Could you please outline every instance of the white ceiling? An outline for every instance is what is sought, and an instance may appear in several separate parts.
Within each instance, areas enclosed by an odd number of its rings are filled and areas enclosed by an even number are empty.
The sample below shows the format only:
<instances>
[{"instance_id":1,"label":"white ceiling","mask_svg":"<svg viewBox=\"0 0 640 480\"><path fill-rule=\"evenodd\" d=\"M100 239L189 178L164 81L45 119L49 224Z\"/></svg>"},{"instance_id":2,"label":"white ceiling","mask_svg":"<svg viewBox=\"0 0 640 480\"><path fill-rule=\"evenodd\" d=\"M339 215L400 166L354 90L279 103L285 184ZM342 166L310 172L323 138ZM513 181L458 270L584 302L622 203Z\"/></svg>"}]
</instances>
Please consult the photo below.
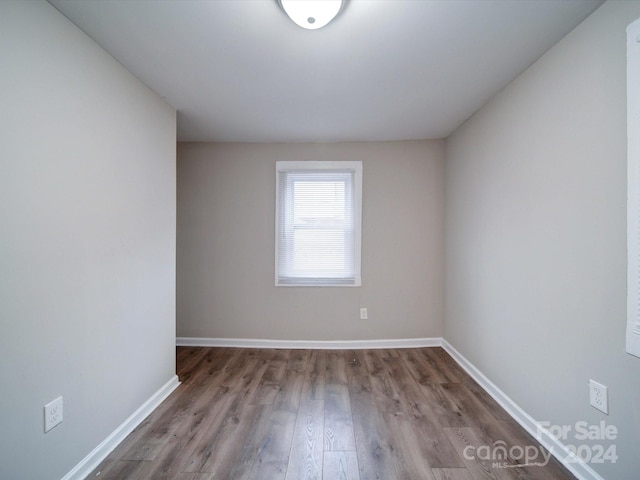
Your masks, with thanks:
<instances>
[{"instance_id":1,"label":"white ceiling","mask_svg":"<svg viewBox=\"0 0 640 480\"><path fill-rule=\"evenodd\" d=\"M54 6L89 35L133 73L178 110L178 139L184 141L276 142L421 139L445 137L598 7L602 0L350 0L338 19L321 30L309 31L294 25L273 0L49 0Z\"/></svg>"}]
</instances>

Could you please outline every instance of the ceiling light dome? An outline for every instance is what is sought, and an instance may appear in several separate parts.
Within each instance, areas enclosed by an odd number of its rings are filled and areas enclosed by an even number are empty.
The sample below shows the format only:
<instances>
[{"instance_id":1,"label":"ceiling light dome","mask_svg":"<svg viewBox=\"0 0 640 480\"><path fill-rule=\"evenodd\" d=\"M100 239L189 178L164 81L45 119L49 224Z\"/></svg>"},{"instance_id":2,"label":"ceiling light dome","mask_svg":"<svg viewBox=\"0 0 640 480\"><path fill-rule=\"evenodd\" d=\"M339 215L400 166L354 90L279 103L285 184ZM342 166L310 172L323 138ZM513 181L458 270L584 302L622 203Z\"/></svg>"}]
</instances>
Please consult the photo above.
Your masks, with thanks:
<instances>
[{"instance_id":1,"label":"ceiling light dome","mask_svg":"<svg viewBox=\"0 0 640 480\"><path fill-rule=\"evenodd\" d=\"M306 29L318 29L323 27L333 20L339 14L343 7L344 0L277 0L287 15L299 26Z\"/></svg>"}]
</instances>

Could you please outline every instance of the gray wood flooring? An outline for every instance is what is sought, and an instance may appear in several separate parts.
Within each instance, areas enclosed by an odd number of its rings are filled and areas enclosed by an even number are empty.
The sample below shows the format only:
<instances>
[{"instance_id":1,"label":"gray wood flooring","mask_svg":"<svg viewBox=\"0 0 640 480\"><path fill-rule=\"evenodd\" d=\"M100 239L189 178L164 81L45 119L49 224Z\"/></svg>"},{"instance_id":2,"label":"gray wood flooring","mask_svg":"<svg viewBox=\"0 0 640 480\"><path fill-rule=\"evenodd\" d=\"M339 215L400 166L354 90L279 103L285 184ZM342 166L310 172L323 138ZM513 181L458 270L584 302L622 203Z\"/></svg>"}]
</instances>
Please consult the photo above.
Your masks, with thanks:
<instances>
[{"instance_id":1,"label":"gray wood flooring","mask_svg":"<svg viewBox=\"0 0 640 480\"><path fill-rule=\"evenodd\" d=\"M182 384L147 419L136 428L88 478L153 480L160 479L197 480L230 479L288 480L419 480L526 480L566 480L575 478L553 458L544 466L543 449L440 348L369 350L304 350L177 347L177 371ZM500 456L505 449L510 456Z\"/></svg>"}]
</instances>

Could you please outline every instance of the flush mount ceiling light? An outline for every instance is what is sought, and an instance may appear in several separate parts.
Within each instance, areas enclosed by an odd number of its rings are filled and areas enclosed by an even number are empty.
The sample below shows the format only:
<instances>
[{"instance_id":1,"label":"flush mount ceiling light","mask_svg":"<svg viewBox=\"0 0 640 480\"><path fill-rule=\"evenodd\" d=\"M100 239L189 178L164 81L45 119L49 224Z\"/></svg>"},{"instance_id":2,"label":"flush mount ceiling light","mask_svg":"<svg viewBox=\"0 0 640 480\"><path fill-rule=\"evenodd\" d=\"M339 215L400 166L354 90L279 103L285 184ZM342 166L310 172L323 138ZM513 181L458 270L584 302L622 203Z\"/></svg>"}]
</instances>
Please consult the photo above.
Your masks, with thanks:
<instances>
[{"instance_id":1,"label":"flush mount ceiling light","mask_svg":"<svg viewBox=\"0 0 640 480\"><path fill-rule=\"evenodd\" d=\"M333 20L341 11L345 2L342 0L278 0L279 4L292 21L301 27L307 29L318 29L323 27Z\"/></svg>"}]
</instances>

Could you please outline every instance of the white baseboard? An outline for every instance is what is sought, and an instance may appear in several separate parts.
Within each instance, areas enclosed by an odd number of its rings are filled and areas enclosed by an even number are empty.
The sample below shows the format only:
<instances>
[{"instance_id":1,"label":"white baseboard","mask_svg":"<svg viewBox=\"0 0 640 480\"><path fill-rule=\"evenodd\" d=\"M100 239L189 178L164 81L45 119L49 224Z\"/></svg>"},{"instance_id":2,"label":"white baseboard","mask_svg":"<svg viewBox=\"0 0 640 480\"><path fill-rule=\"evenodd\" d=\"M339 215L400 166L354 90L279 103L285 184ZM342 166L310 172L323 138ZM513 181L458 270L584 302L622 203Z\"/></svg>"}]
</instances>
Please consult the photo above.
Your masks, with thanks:
<instances>
[{"instance_id":1,"label":"white baseboard","mask_svg":"<svg viewBox=\"0 0 640 480\"><path fill-rule=\"evenodd\" d=\"M141 406L118 427L102 442L68 473L64 476L62 480L84 480L116 447L120 443L174 390L178 387L180 383L176 374L170 380L157 391Z\"/></svg>"},{"instance_id":2,"label":"white baseboard","mask_svg":"<svg viewBox=\"0 0 640 480\"><path fill-rule=\"evenodd\" d=\"M580 480L605 480L583 461L571 453L567 447L545 429L541 428L540 424L492 382L488 378L448 342L444 338L441 345L449 355L518 423L541 444L573 474Z\"/></svg>"},{"instance_id":3,"label":"white baseboard","mask_svg":"<svg viewBox=\"0 0 640 480\"><path fill-rule=\"evenodd\" d=\"M296 341L284 340L245 339L231 338L210 338L188 337L177 337L176 346L224 347L255 348L313 349L373 349L434 347L442 345L442 337L426 338L402 339L368 340L338 341L314 341L300 340Z\"/></svg>"}]
</instances>

